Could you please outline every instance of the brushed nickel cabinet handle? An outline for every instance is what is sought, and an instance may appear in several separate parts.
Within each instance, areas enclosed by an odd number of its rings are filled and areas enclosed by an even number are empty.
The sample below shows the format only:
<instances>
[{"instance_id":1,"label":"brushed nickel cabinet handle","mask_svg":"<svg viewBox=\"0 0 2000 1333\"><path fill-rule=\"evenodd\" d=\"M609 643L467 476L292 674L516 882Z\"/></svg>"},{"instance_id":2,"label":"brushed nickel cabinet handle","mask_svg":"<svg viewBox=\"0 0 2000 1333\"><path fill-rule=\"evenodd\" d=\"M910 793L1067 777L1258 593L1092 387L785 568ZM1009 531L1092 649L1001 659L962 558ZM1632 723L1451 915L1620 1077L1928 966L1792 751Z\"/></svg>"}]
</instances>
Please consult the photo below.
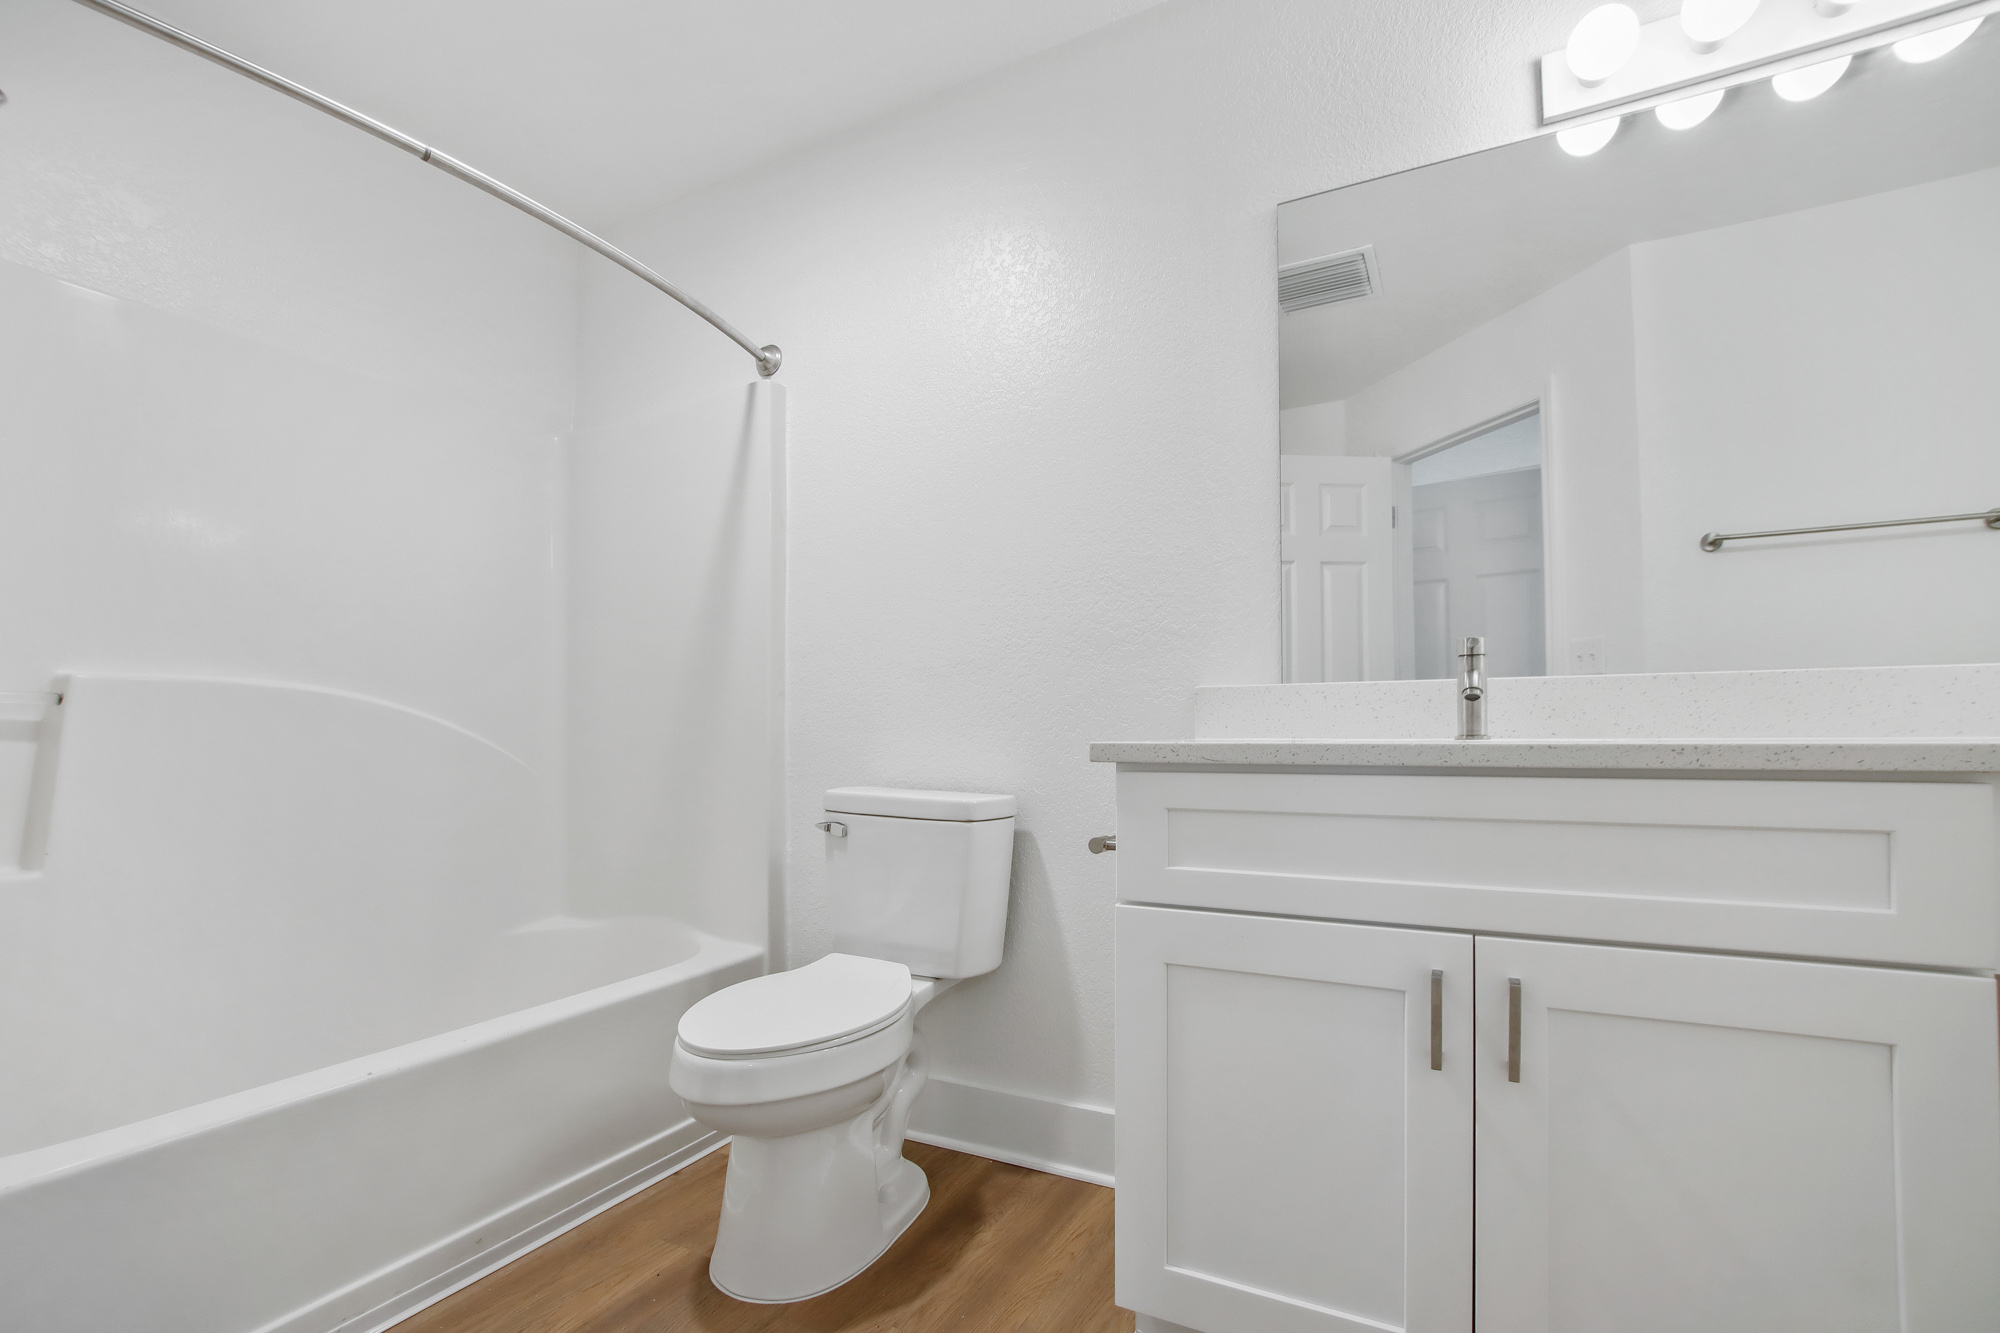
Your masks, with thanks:
<instances>
[{"instance_id":1,"label":"brushed nickel cabinet handle","mask_svg":"<svg viewBox=\"0 0 2000 1333\"><path fill-rule=\"evenodd\" d=\"M1522 984L1520 978L1509 978L1507 1078L1509 1082L1520 1083L1522 995Z\"/></svg>"},{"instance_id":2,"label":"brushed nickel cabinet handle","mask_svg":"<svg viewBox=\"0 0 2000 1333\"><path fill-rule=\"evenodd\" d=\"M1430 975L1430 1067L1435 1072L1443 1069L1443 1019L1442 1008L1443 970L1433 969Z\"/></svg>"}]
</instances>

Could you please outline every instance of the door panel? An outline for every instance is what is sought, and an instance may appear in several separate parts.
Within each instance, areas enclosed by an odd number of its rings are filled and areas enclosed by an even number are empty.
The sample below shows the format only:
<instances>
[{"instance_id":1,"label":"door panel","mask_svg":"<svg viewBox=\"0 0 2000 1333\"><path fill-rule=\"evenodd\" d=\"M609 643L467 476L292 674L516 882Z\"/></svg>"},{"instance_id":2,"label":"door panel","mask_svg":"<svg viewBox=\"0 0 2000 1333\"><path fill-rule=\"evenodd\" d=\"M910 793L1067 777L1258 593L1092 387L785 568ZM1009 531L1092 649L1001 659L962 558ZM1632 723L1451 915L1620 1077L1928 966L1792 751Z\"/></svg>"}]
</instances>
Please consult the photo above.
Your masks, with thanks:
<instances>
[{"instance_id":1,"label":"door panel","mask_svg":"<svg viewBox=\"0 0 2000 1333\"><path fill-rule=\"evenodd\" d=\"M1413 487L1412 577L1418 588L1433 584L1432 603L1446 614L1427 625L1420 611L1417 626L1417 660L1423 677L1450 676L1457 672L1456 652L1445 650L1467 635L1485 637L1491 676L1542 675L1546 667L1541 470L1533 467Z\"/></svg>"},{"instance_id":2,"label":"door panel","mask_svg":"<svg viewBox=\"0 0 2000 1333\"><path fill-rule=\"evenodd\" d=\"M1464 935L1123 906L1118 909L1118 1279L1120 1304L1195 1328L1268 1330L1273 1333L1400 1329L1421 1333L1460 1333L1471 1326L1471 939ZM1431 1069L1431 976L1439 971L1441 1070Z\"/></svg>"},{"instance_id":3,"label":"door panel","mask_svg":"<svg viewBox=\"0 0 2000 1333\"><path fill-rule=\"evenodd\" d=\"M2000 1071L1993 981L1963 976L1481 937L1478 943L1478 1322L1482 1333L1759 1333L1795 1329L1826 1333L1933 1333L1991 1325L2000 1301L1992 1257L2000 1241ZM1519 1082L1509 1080L1510 978L1521 980Z\"/></svg>"},{"instance_id":4,"label":"door panel","mask_svg":"<svg viewBox=\"0 0 2000 1333\"><path fill-rule=\"evenodd\" d=\"M1285 678L1289 681L1388 679L1395 676L1394 548L1391 465L1387 458L1302 455L1281 457L1281 605Z\"/></svg>"}]
</instances>

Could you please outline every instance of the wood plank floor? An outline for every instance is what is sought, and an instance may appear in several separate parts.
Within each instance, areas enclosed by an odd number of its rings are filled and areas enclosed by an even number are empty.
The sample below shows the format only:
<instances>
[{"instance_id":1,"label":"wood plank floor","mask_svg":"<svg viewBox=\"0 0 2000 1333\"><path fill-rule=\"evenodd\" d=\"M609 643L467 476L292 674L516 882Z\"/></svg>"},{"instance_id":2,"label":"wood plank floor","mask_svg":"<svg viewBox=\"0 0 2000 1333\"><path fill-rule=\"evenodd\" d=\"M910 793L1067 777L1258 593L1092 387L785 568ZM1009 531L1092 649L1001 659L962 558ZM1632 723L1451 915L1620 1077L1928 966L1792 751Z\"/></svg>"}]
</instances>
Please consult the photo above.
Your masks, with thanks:
<instances>
[{"instance_id":1,"label":"wood plank floor","mask_svg":"<svg viewBox=\"0 0 2000 1333\"><path fill-rule=\"evenodd\" d=\"M1130 1333L1134 1317L1112 1304L1112 1190L912 1142L906 1154L930 1176L932 1201L897 1243L863 1275L827 1295L788 1306L737 1303L715 1290L707 1276L728 1150L719 1150L396 1326L395 1333L937 1333Z\"/></svg>"}]
</instances>

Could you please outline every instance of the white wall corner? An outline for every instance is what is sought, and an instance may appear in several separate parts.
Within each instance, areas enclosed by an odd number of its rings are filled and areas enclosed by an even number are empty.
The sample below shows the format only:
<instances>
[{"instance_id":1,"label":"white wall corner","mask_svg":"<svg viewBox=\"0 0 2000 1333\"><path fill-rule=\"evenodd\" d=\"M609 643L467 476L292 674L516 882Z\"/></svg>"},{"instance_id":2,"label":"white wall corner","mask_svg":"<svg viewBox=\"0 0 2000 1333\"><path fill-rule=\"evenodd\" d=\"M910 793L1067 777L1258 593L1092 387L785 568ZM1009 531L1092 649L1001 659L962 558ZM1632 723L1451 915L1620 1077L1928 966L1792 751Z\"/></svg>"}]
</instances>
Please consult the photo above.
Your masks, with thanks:
<instances>
[{"instance_id":1,"label":"white wall corner","mask_svg":"<svg viewBox=\"0 0 2000 1333\"><path fill-rule=\"evenodd\" d=\"M1111 1108L1074 1104L932 1077L914 1109L909 1137L917 1141L1106 1186L1113 1185L1114 1113Z\"/></svg>"}]
</instances>

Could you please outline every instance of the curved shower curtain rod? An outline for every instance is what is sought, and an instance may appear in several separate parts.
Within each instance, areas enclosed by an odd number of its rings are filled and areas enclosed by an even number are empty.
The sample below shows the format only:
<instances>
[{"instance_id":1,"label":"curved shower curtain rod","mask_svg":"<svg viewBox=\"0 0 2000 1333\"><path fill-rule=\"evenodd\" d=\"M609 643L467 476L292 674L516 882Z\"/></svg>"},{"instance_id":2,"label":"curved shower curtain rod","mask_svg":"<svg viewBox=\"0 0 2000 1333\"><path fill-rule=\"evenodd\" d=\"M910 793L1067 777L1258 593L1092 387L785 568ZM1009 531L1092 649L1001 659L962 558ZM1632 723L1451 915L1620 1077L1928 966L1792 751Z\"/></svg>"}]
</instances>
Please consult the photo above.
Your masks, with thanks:
<instances>
[{"instance_id":1,"label":"curved shower curtain rod","mask_svg":"<svg viewBox=\"0 0 2000 1333\"><path fill-rule=\"evenodd\" d=\"M80 3L237 72L395 146L522 211L626 269L696 314L755 357L761 377L769 378L779 371L783 355L775 345L759 346L715 312L624 251L513 188L385 124L115 0L75 0Z\"/></svg>"}]
</instances>

